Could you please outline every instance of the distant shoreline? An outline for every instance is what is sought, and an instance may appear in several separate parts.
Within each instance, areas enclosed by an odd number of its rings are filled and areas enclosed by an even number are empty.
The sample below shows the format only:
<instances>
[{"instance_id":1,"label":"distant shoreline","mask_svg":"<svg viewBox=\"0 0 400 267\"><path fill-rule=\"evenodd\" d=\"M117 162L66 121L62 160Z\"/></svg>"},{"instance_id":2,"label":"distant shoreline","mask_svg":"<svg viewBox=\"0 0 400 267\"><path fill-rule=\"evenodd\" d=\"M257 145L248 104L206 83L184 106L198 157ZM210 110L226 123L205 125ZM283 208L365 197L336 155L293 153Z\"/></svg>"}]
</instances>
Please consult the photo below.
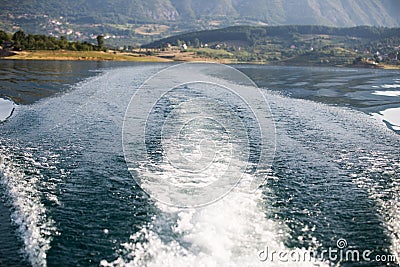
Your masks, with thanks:
<instances>
[{"instance_id":1,"label":"distant shoreline","mask_svg":"<svg viewBox=\"0 0 400 267\"><path fill-rule=\"evenodd\" d=\"M159 57L153 56L141 55L133 53L105 52L99 51L79 51L57 50L36 50L32 51L13 51L15 55L3 57L0 57L0 59L5 60L42 60L69 61L120 61L143 62L169 62L172 60L164 59Z\"/></svg>"},{"instance_id":2,"label":"distant shoreline","mask_svg":"<svg viewBox=\"0 0 400 267\"><path fill-rule=\"evenodd\" d=\"M13 56L0 57L0 60L38 60L61 61L111 61L134 62L151 62L155 63L166 62L189 62L200 61L227 64L248 64L273 65L302 66L317 66L306 62L303 64L286 64L283 62L276 62L272 63L251 61L241 62L234 59L219 59L196 56L193 52L177 52L172 54L146 55L134 52L130 53L126 52L125 53L121 52L85 51L51 50L35 50L33 51L22 51L14 52ZM394 65L387 65L383 64L375 65L364 64L346 65L338 65L322 64L317 67L334 67L365 68L372 68L394 70L400 70L400 66Z\"/></svg>"}]
</instances>

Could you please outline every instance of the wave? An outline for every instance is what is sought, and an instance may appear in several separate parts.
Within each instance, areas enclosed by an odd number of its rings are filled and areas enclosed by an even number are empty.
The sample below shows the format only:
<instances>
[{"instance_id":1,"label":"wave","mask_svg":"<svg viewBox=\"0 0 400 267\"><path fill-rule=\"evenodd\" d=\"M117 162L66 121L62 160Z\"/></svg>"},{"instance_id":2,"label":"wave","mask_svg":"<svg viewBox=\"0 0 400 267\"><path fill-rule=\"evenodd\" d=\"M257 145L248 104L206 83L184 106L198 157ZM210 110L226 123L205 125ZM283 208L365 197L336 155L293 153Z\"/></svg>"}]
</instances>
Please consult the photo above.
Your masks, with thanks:
<instances>
[{"instance_id":1,"label":"wave","mask_svg":"<svg viewBox=\"0 0 400 267\"><path fill-rule=\"evenodd\" d=\"M41 188L51 188L50 184L45 182L42 172L43 168L49 167L45 162L41 162L34 158L29 148L22 149L8 145L7 146L3 143L0 147L0 182L5 191L8 201L12 207L11 220L18 228L18 233L24 244L23 249L25 255L32 266L47 266L46 256L47 252L50 248L50 244L53 237L57 232L55 225L55 221L48 215L48 211L43 203L43 198L47 198L51 202L58 203L57 196L49 193L45 195Z\"/></svg>"},{"instance_id":2,"label":"wave","mask_svg":"<svg viewBox=\"0 0 400 267\"><path fill-rule=\"evenodd\" d=\"M183 209L175 208L158 203L160 213L154 218L152 223L143 227L142 230L132 235L129 242L122 244L122 255L112 262L102 261L101 266L239 266L263 266L267 265L259 255L267 246L270 251L304 254L304 249L288 249L284 244L281 238L285 232L285 225L268 218L264 208L269 205L263 201L261 190L254 194L249 194L248 189L253 178L246 174L240 184L227 196L214 204L198 209ZM309 266L310 262L289 263L281 261L275 261L273 266ZM321 262L321 266L328 265ZM317 259L311 259L312 263Z\"/></svg>"},{"instance_id":3,"label":"wave","mask_svg":"<svg viewBox=\"0 0 400 267\"><path fill-rule=\"evenodd\" d=\"M80 139L71 144L71 138L80 133L82 127L88 127L101 118L112 121L117 125L122 124L122 115L129 98L124 95L131 95L135 87L130 79L124 80L122 84L113 90L110 79L114 82L123 75L129 77L132 73L132 68L116 69L103 71L92 77L87 78L73 85L69 89L50 98L44 98L29 106L20 106L13 119L2 125L3 135L0 139L0 183L6 199L11 209L12 223L17 227L18 235L23 244L22 253L32 266L47 266L48 254L54 238L63 234L56 226L58 221L62 218L53 217L53 210L62 210L63 204L60 199L60 186L66 183L69 174L70 160L81 147ZM141 76L132 78L140 80ZM156 67L149 67L150 71Z\"/></svg>"}]
</instances>

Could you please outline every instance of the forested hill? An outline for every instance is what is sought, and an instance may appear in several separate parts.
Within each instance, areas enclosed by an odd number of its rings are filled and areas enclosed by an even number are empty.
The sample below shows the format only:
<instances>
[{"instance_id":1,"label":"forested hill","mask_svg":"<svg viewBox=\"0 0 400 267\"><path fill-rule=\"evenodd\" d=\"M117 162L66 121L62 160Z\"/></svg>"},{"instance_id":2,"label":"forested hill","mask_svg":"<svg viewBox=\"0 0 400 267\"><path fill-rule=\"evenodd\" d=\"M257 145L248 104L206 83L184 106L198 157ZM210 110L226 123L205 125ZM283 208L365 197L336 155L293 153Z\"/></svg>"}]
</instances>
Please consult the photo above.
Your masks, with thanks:
<instances>
[{"instance_id":1,"label":"forested hill","mask_svg":"<svg viewBox=\"0 0 400 267\"><path fill-rule=\"evenodd\" d=\"M167 38L142 46L146 48L153 48L157 51L166 51L180 49L184 51L193 51L199 56L219 58L235 59L239 62L259 62L279 64L302 65L315 65L319 64L340 65L362 64L375 66L379 63L394 65L400 65L399 57L400 47L400 28L393 28L361 26L346 28L339 28L323 26L268 26L264 27L246 26L238 26L221 29L188 33Z\"/></svg>"},{"instance_id":2,"label":"forested hill","mask_svg":"<svg viewBox=\"0 0 400 267\"><path fill-rule=\"evenodd\" d=\"M392 27L400 26L400 1L395 0L250 0L137 0L42 0L5 0L1 2L0 23L0 28L9 32L14 32L19 29L32 33L41 33L57 36L65 35L70 39L85 39L94 38L99 34L103 34L113 39L133 39L142 42L154 40L182 32L220 28L237 25L308 25L345 26L370 25Z\"/></svg>"},{"instance_id":3,"label":"forested hill","mask_svg":"<svg viewBox=\"0 0 400 267\"><path fill-rule=\"evenodd\" d=\"M381 27L361 26L346 28L340 28L323 26L301 25L290 25L286 26L235 26L222 29L210 30L187 33L169 37L144 45L145 48L157 48L162 47L169 43L175 45L179 42L192 43L200 42L204 44L227 43L233 43L242 44L242 46L251 46L262 43L268 44L274 40L281 39L282 42L286 42L290 45L295 44L306 35L311 40L313 36L325 39L325 40L340 39L346 40L350 43L358 44L381 40L382 41L391 39L400 40L400 28L389 28Z\"/></svg>"}]
</instances>

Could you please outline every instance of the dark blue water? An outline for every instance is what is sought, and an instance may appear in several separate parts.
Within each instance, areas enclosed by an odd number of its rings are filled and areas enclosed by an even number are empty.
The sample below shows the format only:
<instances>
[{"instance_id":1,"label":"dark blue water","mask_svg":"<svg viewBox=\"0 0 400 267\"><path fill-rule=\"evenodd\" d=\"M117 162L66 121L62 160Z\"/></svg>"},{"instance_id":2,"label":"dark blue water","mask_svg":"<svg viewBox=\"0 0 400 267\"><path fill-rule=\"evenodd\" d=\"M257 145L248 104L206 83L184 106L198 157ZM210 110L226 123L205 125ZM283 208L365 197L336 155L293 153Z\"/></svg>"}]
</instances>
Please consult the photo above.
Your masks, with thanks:
<instances>
[{"instance_id":1,"label":"dark blue water","mask_svg":"<svg viewBox=\"0 0 400 267\"><path fill-rule=\"evenodd\" d=\"M310 248L320 253L325 249L337 247L337 239L346 239L349 248L361 251L372 250L371 259L377 255L395 255L399 253L400 215L400 139L396 131L396 120L383 111L400 107L398 72L393 71L320 68L238 66L263 89L269 102L276 126L276 153L274 163L265 184L255 193L250 193L240 186L220 201L200 209L179 209L163 205L153 200L138 187L127 168L121 142L123 117L132 95L145 80L167 66L162 64L135 64L71 62L23 62L1 67L0 93L19 104L11 117L0 125L0 169L2 206L0 210L0 266L125 266L310 266L310 262L263 262L258 259L259 252L267 246L270 250L296 252ZM383 262L342 261L339 266L382 266ZM249 174L243 178L243 185L253 177ZM395 261L385 261L384 265L397 266Z\"/></svg>"}]
</instances>

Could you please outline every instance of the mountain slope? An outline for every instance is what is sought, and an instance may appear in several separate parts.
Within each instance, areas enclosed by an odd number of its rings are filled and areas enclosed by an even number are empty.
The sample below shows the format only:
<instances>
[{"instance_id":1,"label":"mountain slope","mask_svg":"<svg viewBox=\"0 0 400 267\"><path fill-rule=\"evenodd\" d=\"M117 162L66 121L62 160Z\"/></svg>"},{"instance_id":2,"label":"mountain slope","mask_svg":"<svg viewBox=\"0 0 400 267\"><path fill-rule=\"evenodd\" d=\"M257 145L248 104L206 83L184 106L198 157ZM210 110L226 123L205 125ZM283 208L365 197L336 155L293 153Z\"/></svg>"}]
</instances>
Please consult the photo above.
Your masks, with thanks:
<instances>
[{"instance_id":1,"label":"mountain slope","mask_svg":"<svg viewBox=\"0 0 400 267\"><path fill-rule=\"evenodd\" d=\"M392 27L400 26L400 1L396 0L255 0L125 0L49 0L45 1L39 0L6 0L2 2L0 17L0 29L11 31L20 28L37 33L43 33L61 35L69 29L76 31L82 31L87 38L91 33L117 35L133 38L158 38L185 31L218 28L227 26L247 24L260 25L311 24L315 25L342 26L370 25ZM136 29L144 24L155 25L164 25L162 29L152 26ZM52 22L55 18L58 22Z\"/></svg>"},{"instance_id":2,"label":"mountain slope","mask_svg":"<svg viewBox=\"0 0 400 267\"><path fill-rule=\"evenodd\" d=\"M398 12L400 8L400 2L396 0L275 0L204 0L200 1L192 0L85 0L81 1L75 0L49 0L45 2L40 0L34 0L28 1L22 0L6 1L2 3L2 14L23 15L21 14L60 16L84 17L89 16L96 17L97 22L113 20L115 16L120 16L120 18L142 20L152 20L156 22L206 18L221 19L223 15L228 20L236 20L242 18L247 18L273 24L322 24L340 26L367 25L390 26L398 26L400 22ZM114 16L108 17L111 13Z\"/></svg>"}]
</instances>

